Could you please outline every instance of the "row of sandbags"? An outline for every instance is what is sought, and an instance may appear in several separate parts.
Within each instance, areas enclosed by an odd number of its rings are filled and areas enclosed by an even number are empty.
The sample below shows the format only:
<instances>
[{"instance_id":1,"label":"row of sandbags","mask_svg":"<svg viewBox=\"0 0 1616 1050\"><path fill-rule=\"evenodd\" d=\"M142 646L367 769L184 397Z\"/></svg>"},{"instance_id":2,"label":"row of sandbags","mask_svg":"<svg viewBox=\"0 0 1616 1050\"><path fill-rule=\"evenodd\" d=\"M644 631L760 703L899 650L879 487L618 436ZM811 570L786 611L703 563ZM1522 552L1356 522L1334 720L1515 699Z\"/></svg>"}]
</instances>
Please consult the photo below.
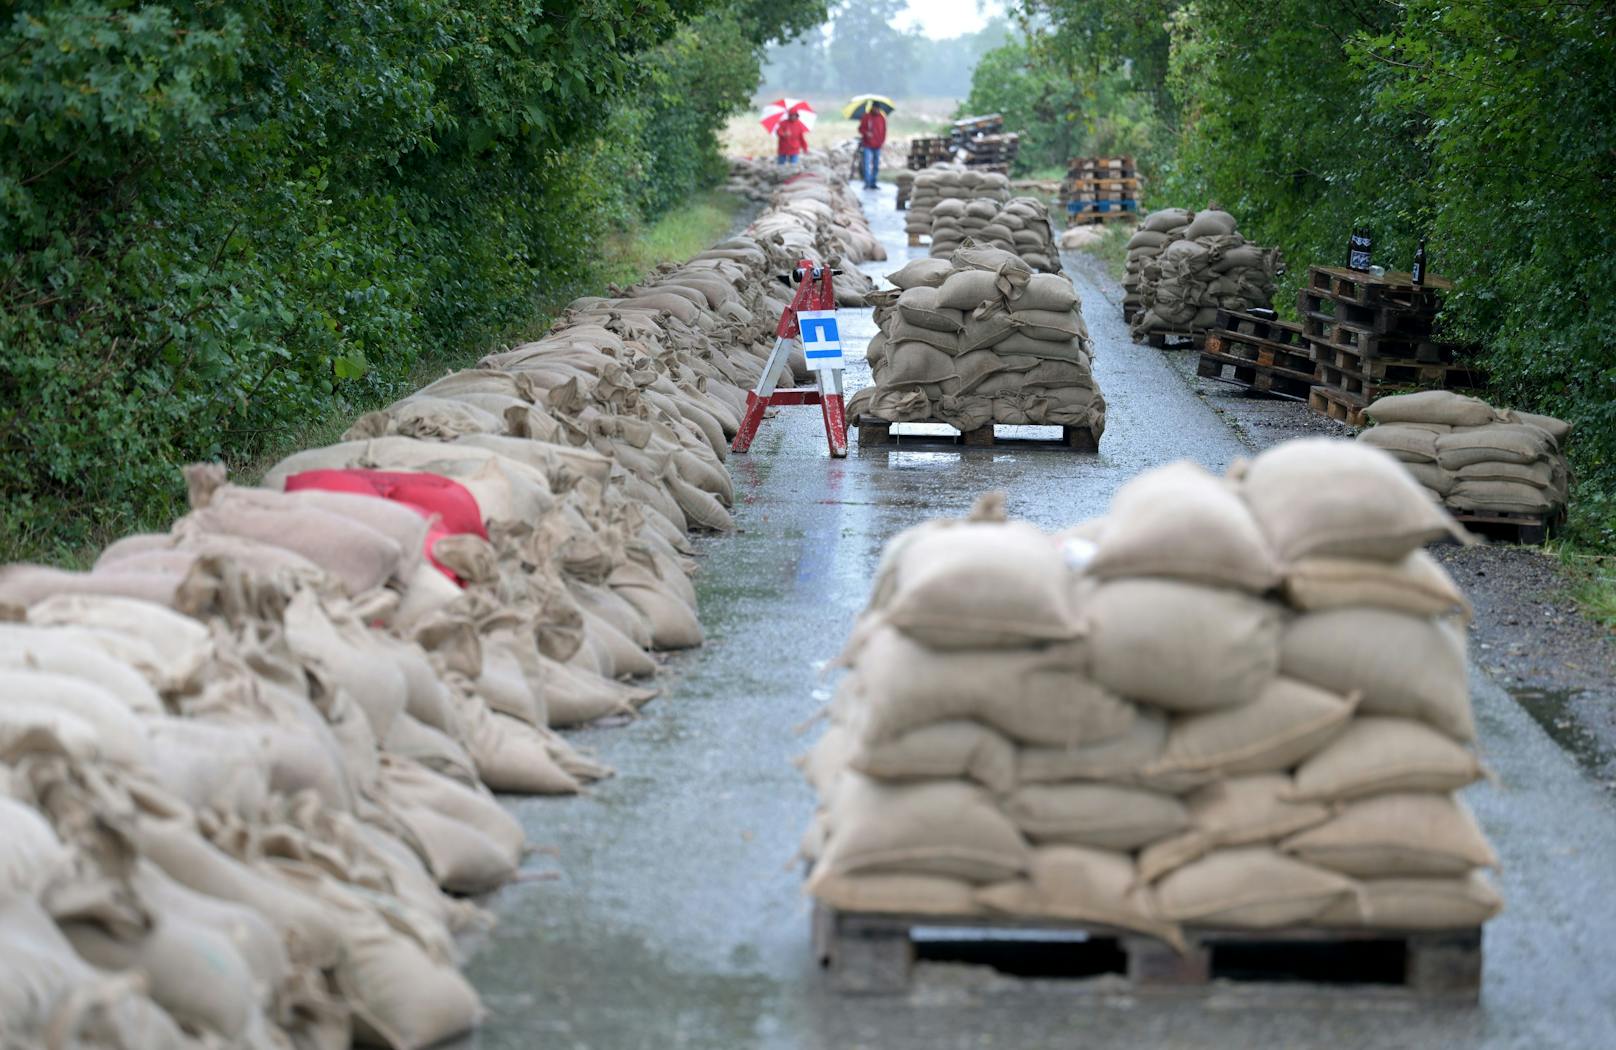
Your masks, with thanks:
<instances>
[{"instance_id":1,"label":"row of sandbags","mask_svg":"<svg viewBox=\"0 0 1616 1050\"><path fill-rule=\"evenodd\" d=\"M1352 442L1311 439L1279 445L1222 479L1186 461L1138 476L1118 491L1106 515L1053 535L1005 518L1002 499L981 501L968 520L934 520L894 536L883 553L870 598L840 659L850 669L830 705L831 727L801 763L821 802L803 845L813 862L808 891L838 910L1069 920L1137 930L1175 942L1190 928L1364 927L1397 929L1476 928L1502 906L1482 872L1498 860L1456 792L1483 776L1467 688L1463 594L1421 546L1458 528L1386 454Z\"/></svg>"},{"instance_id":2,"label":"row of sandbags","mask_svg":"<svg viewBox=\"0 0 1616 1050\"><path fill-rule=\"evenodd\" d=\"M1165 209L1148 214L1128 243L1124 309L1132 315L1132 329L1136 338L1149 333L1202 331L1212 326L1219 310L1242 311L1270 307L1282 265L1278 250L1252 245L1239 235L1233 215L1216 209L1193 212L1182 209Z\"/></svg>"},{"instance_id":3,"label":"row of sandbags","mask_svg":"<svg viewBox=\"0 0 1616 1050\"><path fill-rule=\"evenodd\" d=\"M1097 444L1104 430L1105 404L1092 375L1092 346L1073 283L1063 274L1034 274L1026 262L1007 250L978 246L968 239L950 258L917 259L888 277L896 290L870 296L880 331L866 351L875 385L857 392L848 404L851 419L869 416L894 422L939 421L967 431L991 424L1086 426Z\"/></svg>"},{"instance_id":4,"label":"row of sandbags","mask_svg":"<svg viewBox=\"0 0 1616 1050\"><path fill-rule=\"evenodd\" d=\"M969 238L974 243L1012 252L1039 273L1059 273L1061 269L1059 252L1046 203L1033 197L1016 197L1001 206L987 199L966 200L953 198L940 201L933 209L930 256L949 257Z\"/></svg>"},{"instance_id":5,"label":"row of sandbags","mask_svg":"<svg viewBox=\"0 0 1616 1050\"><path fill-rule=\"evenodd\" d=\"M1496 408L1479 399L1449 391L1436 390L1381 397L1365 410L1375 425L1359 433L1358 441L1391 453L1437 500L1453 511L1472 514L1517 514L1553 519L1561 515L1568 501L1569 473L1564 447L1571 433L1570 424L1552 417Z\"/></svg>"},{"instance_id":6,"label":"row of sandbags","mask_svg":"<svg viewBox=\"0 0 1616 1050\"><path fill-rule=\"evenodd\" d=\"M523 831L491 792L568 794L609 771L565 742L556 728L630 715L654 695L655 652L701 644L688 531L730 529L727 445L769 350L786 291L774 278L806 254L830 256L837 211L797 194L774 201L747 232L628 288L574 301L544 339L494 354L356 422L340 443L288 456L255 487L233 486L213 464L187 469L190 510L167 530L113 542L86 573L15 564L0 573L0 1046L340 1048L351 1044L426 1047L477 1023L483 1008L458 969L454 935L485 920L458 896L488 892L515 876L526 850ZM799 182L835 186L829 174L810 169Z\"/></svg>"},{"instance_id":7,"label":"row of sandbags","mask_svg":"<svg viewBox=\"0 0 1616 1050\"><path fill-rule=\"evenodd\" d=\"M875 289L873 281L855 267L861 262L885 260L886 252L868 226L858 199L838 172L838 151L808 153L801 169L779 179L768 208L748 229L750 235L768 240L776 247L774 264L782 275L805 259L817 265L829 265L842 271L833 280L839 306L864 306L864 296ZM736 166L749 166L766 178L779 170L759 161L737 161ZM793 366L800 377L806 375L799 350L794 351ZM777 285L780 295L774 302L782 310L792 293ZM779 319L780 309L772 309L770 325Z\"/></svg>"},{"instance_id":8,"label":"row of sandbags","mask_svg":"<svg viewBox=\"0 0 1616 1050\"><path fill-rule=\"evenodd\" d=\"M938 165L919 172L914 181L906 217L906 232L912 237L933 235L933 209L945 200L983 201L1002 206L1010 200L1009 180L1006 175L968 170L959 165Z\"/></svg>"}]
</instances>

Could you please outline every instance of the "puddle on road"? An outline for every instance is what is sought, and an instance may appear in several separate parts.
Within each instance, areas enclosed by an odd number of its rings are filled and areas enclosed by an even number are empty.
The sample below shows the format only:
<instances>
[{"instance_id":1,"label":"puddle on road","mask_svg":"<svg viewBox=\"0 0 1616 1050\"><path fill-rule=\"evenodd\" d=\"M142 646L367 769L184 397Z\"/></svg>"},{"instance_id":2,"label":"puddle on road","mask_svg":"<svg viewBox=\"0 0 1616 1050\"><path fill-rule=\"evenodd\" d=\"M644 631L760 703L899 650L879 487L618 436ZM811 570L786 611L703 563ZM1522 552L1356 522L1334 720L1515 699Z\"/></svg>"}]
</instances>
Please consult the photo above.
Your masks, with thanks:
<instances>
[{"instance_id":1,"label":"puddle on road","mask_svg":"<svg viewBox=\"0 0 1616 1050\"><path fill-rule=\"evenodd\" d=\"M1572 708L1573 701L1583 693L1581 689L1557 690L1525 687L1508 690L1511 696L1534 718L1547 734L1606 790L1616 792L1616 754L1587 729Z\"/></svg>"}]
</instances>

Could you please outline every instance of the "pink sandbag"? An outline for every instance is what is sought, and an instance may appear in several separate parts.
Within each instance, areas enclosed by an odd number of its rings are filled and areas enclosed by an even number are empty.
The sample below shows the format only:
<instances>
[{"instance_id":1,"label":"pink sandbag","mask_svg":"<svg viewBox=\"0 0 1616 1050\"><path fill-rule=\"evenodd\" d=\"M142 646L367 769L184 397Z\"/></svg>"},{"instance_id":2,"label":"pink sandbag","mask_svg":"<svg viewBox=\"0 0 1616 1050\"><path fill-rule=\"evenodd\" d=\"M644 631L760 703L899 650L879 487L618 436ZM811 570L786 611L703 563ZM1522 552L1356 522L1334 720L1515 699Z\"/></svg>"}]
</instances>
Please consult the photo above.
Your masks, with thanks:
<instances>
[{"instance_id":1,"label":"pink sandbag","mask_svg":"<svg viewBox=\"0 0 1616 1050\"><path fill-rule=\"evenodd\" d=\"M313 489L376 496L406 505L428 517L436 515L438 520L428 533L424 543L425 554L436 568L458 584L463 582L434 556L436 541L451 535L471 533L485 539L489 538L475 497L465 486L450 478L430 473L395 472L348 468L311 470L288 476L285 481L285 492Z\"/></svg>"}]
</instances>

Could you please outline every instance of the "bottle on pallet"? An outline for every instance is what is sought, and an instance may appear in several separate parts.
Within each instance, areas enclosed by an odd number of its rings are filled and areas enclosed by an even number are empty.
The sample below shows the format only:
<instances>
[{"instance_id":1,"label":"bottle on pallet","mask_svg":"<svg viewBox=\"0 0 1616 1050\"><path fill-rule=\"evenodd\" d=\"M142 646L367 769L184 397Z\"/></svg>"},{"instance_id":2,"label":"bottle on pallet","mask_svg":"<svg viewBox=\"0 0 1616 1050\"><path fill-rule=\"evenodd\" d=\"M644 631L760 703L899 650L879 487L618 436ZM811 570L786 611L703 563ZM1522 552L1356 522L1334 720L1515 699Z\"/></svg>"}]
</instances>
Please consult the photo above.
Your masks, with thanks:
<instances>
[{"instance_id":1,"label":"bottle on pallet","mask_svg":"<svg viewBox=\"0 0 1616 1050\"><path fill-rule=\"evenodd\" d=\"M1419 240L1411 271L1411 283L1416 290L1421 287L1425 278L1427 262L1426 255L1426 238L1422 236Z\"/></svg>"},{"instance_id":2,"label":"bottle on pallet","mask_svg":"<svg viewBox=\"0 0 1616 1050\"><path fill-rule=\"evenodd\" d=\"M1372 237L1371 230L1367 227L1359 227L1354 229L1349 239L1349 247L1347 267L1352 270L1360 272L1369 272L1371 265Z\"/></svg>"}]
</instances>

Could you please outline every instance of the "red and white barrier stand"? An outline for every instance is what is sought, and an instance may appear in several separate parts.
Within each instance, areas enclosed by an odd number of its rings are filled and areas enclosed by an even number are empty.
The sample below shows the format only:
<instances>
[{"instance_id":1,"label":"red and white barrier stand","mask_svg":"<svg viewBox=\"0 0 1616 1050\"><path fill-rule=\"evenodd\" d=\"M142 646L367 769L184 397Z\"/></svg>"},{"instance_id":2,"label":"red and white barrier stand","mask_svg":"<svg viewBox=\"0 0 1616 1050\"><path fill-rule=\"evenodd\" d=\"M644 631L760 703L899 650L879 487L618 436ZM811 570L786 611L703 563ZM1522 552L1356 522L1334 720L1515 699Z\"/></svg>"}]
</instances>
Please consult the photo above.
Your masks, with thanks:
<instances>
[{"instance_id":1,"label":"red and white barrier stand","mask_svg":"<svg viewBox=\"0 0 1616 1050\"><path fill-rule=\"evenodd\" d=\"M822 409L831 457L847 457L847 424L844 402L843 373L845 362L840 342L832 277L836 271L803 259L787 279L797 286L795 296L782 315L777 330L777 341L755 390L748 394L746 411L730 451L737 453L747 453L769 407L780 405L819 405ZM791 341L801 338L807 365L818 375L818 389L776 390L779 377L787 365Z\"/></svg>"}]
</instances>

